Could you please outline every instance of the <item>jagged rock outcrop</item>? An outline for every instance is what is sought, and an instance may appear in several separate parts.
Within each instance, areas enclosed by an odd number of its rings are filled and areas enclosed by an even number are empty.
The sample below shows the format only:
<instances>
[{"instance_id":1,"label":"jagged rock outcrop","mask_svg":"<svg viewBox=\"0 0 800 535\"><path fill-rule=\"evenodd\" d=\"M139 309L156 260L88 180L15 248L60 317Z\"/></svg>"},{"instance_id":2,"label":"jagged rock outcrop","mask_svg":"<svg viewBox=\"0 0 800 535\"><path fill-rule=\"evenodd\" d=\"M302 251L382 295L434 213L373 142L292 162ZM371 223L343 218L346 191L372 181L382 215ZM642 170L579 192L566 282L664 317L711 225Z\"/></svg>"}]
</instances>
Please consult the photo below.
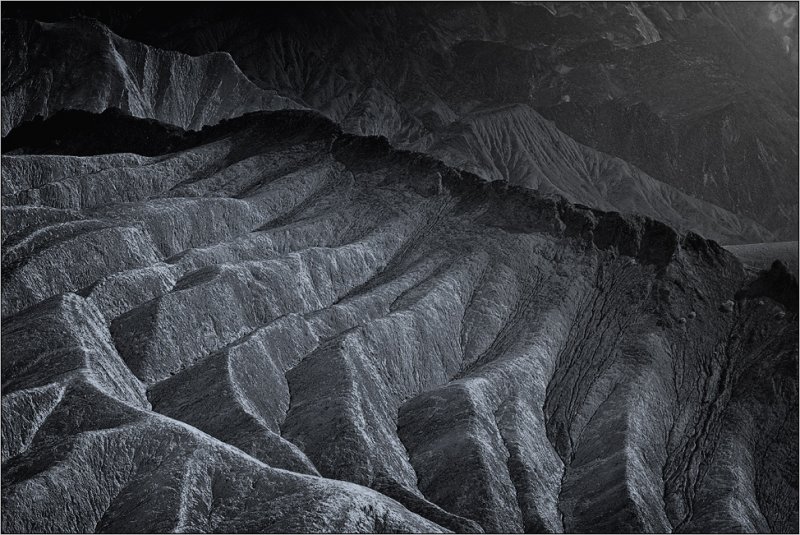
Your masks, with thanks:
<instances>
[{"instance_id":1,"label":"jagged rock outcrop","mask_svg":"<svg viewBox=\"0 0 800 535\"><path fill-rule=\"evenodd\" d=\"M155 48L119 37L103 25L90 19L74 19L67 22L49 23L2 19L3 42L2 131L3 137L20 123L38 116L47 117L61 109L77 109L98 112L114 107L138 117L156 119L186 128L195 129L252 111L298 108L298 104L270 90L260 89L245 76L227 52L217 52L196 57Z\"/></svg>"},{"instance_id":2,"label":"jagged rock outcrop","mask_svg":"<svg viewBox=\"0 0 800 535\"><path fill-rule=\"evenodd\" d=\"M783 297L796 290L796 280L782 268L757 280L716 243L645 217L590 209L506 183L487 182L422 154L395 150L382 138L352 136L316 113L293 111L253 114L190 134L110 113L98 118L111 128L133 131L128 151L90 155L93 132L77 122L69 143L3 155L3 441L2 522L4 531L501 531L797 531L798 449L797 312ZM147 131L149 154L141 155L136 133Z\"/></svg>"},{"instance_id":3,"label":"jagged rock outcrop","mask_svg":"<svg viewBox=\"0 0 800 535\"><path fill-rule=\"evenodd\" d=\"M77 13L95 16L127 38L201 57L218 52L228 53L254 84L326 115L352 133L386 136L395 147L420 151L449 143L453 129L485 119L480 109L507 106L513 123L528 121L530 107L555 122L558 129L583 144L626 161L662 183L648 190L649 200L634 210L671 223L690 222L689 228L729 244L797 239L797 6L779 3L538 3L427 3L329 7L324 9L284 6L201 6L172 9L139 6L113 12L101 7L48 8L14 7L9 14L57 22ZM506 154L517 151L526 135L524 128L490 139L494 150L473 155L482 176L525 183L527 166L507 167ZM233 110L215 109L186 120L186 112L143 114L186 127L212 124ZM594 195L572 200L601 209ZM146 75L152 85L166 83L158 72ZM51 97L49 110L72 106ZM24 109L31 96L5 104ZM227 101L237 105L250 91L244 91ZM523 150L553 152L537 143ZM640 186L624 173L615 180ZM82 108L101 112L107 98L102 103ZM18 71L9 71L3 80L16 80ZM225 81L240 78L222 69ZM718 216L719 233L710 232ZM270 107L284 101L271 96ZM615 211L629 208L614 202Z\"/></svg>"},{"instance_id":4,"label":"jagged rock outcrop","mask_svg":"<svg viewBox=\"0 0 800 535\"><path fill-rule=\"evenodd\" d=\"M577 143L562 133L529 107L520 105L477 112L439 132L426 151L451 166L469 171L489 181L496 179L538 190L541 195L555 194L572 201L603 209L642 214L664 221L679 229L692 230L727 243L764 241L773 235L755 222L689 196L652 178L633 166ZM110 153L128 148L144 155L175 151L192 142L182 130L173 128L167 136L162 126L145 122L131 123L116 136L108 138L102 135L109 123L91 114L72 111L54 115L44 124L39 120L28 122L11 132L4 140L3 150L9 154L21 149L29 153L40 151L80 155L86 153ZM111 109L104 112L119 116L119 110ZM81 128L82 136L76 136L75 128ZM162 135L153 135L156 129L161 129Z\"/></svg>"}]
</instances>

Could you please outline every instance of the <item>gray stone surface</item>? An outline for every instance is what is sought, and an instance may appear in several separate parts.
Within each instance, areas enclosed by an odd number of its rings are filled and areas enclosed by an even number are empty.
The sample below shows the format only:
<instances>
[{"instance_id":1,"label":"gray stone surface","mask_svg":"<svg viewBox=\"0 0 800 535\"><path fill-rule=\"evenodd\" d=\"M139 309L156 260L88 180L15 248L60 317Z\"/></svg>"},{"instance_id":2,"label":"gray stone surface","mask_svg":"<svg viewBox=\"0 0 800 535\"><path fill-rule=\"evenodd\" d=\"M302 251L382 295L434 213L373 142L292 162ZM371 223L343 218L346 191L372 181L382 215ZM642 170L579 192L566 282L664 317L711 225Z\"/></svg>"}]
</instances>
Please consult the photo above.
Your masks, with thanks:
<instances>
[{"instance_id":1,"label":"gray stone surface","mask_svg":"<svg viewBox=\"0 0 800 535\"><path fill-rule=\"evenodd\" d=\"M796 279L763 275L760 283L719 244L644 217L592 210L508 184L490 183L419 154L395 151L384 140L351 136L307 111L246 116L200 136L195 146L151 158L122 154L86 156L20 154L3 157L2 527L5 532L180 531L219 532L650 531L796 531L798 527L797 442L797 308L783 297Z\"/></svg>"},{"instance_id":2,"label":"gray stone surface","mask_svg":"<svg viewBox=\"0 0 800 535\"><path fill-rule=\"evenodd\" d=\"M726 244L797 240L797 19L788 3L595 3L419 3L336 7L321 9L285 6L184 6L179 13L140 6L119 11L83 6L60 9L15 8L20 19L4 19L3 133L22 120L68 107L99 112L113 105L136 115L195 129L248 111L303 107L319 111L352 133L385 136L396 147L429 153L490 180L502 180L566 196L571 201L598 208L646 215ZM113 29L86 18L68 19L69 14L93 14Z\"/></svg>"},{"instance_id":3,"label":"gray stone surface","mask_svg":"<svg viewBox=\"0 0 800 535\"><path fill-rule=\"evenodd\" d=\"M303 107L289 99L259 88L243 74L229 54L221 52L194 57L172 51L162 50L119 37L98 22L87 19L50 23L3 19L3 73L6 80L2 93L2 133L4 137L15 126L38 115L46 117L61 109L81 109L97 113L114 106L137 117L152 118L169 118L169 122L185 128L197 128L252 111Z\"/></svg>"}]
</instances>

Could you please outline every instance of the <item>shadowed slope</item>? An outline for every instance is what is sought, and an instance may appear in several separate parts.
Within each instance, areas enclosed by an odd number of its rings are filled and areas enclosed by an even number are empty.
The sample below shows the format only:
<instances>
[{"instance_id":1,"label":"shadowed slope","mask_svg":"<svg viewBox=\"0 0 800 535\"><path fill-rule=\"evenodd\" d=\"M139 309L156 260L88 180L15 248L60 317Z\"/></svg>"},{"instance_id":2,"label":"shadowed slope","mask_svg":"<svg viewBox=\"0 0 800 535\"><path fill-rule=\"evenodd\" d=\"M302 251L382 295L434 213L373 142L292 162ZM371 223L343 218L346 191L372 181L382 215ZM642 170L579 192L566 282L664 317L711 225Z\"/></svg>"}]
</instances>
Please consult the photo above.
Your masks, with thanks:
<instances>
[{"instance_id":1,"label":"shadowed slope","mask_svg":"<svg viewBox=\"0 0 800 535\"><path fill-rule=\"evenodd\" d=\"M161 50L119 37L98 22L88 19L75 19L61 23L45 23L3 19L3 82L2 95L3 117L2 132L4 137L15 125L38 116L46 117L62 109L79 109L98 113L115 106L137 117L156 119L185 128L194 129L251 111L301 107L274 92L258 88L239 69L229 54L221 52L194 57L176 52Z\"/></svg>"},{"instance_id":2,"label":"shadowed slope","mask_svg":"<svg viewBox=\"0 0 800 535\"><path fill-rule=\"evenodd\" d=\"M160 48L183 51L193 57L148 47L117 37L100 24L81 19L62 22L56 13L43 16L59 24L6 20L4 56L4 116L16 121L68 107L99 111L112 106L193 129L249 111L301 106L316 109L351 133L385 136L394 146L419 151L449 152L454 164L466 159L470 170L486 178L524 184L541 182L535 171L545 163L524 161L529 154L564 157L549 135L530 136L529 123L543 123L539 113L555 121L556 127L587 146L624 159L644 172L597 153L581 157L576 165L595 165L603 176L550 173L555 189L572 193L571 200L598 208L637 212L727 243L760 242L795 236L797 223L796 168L797 83L781 40L796 44L796 24L789 17L775 21L768 5L665 5L644 3L607 5L439 4L360 6L237 6L188 8L179 16L169 10L138 7L111 16L101 8L97 14L119 33ZM504 108L503 131L488 127L482 108ZM478 126L480 140L459 141L464 125ZM99 81L88 91L75 89L83 78ZM73 11L91 14L96 8L78 5ZM33 85L53 88L45 92L22 90ZM553 169L575 164L555 160ZM458 153L465 142L471 154ZM45 108L39 100L49 94Z\"/></svg>"}]
</instances>

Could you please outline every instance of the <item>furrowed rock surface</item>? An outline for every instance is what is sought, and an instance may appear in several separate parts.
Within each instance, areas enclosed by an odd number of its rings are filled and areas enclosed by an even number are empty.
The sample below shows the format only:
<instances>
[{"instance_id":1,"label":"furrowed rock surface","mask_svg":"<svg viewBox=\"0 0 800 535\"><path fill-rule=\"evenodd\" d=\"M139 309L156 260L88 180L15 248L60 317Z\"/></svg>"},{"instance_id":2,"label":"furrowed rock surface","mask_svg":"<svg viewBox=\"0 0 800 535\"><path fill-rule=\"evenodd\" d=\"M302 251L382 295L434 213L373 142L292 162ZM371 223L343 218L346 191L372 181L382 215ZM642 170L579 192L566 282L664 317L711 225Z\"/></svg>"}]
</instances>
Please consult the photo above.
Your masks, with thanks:
<instances>
[{"instance_id":1,"label":"furrowed rock surface","mask_svg":"<svg viewBox=\"0 0 800 535\"><path fill-rule=\"evenodd\" d=\"M544 194L557 194L573 202L585 204L595 208L645 215L666 222L679 229L691 230L724 243L736 243L748 237L762 236L771 237L772 233L752 220L683 193L679 190L653 178L634 166L578 143L558 130L554 125L525 104L473 112L437 134L436 140L426 151L452 166L467 170L488 180L497 179L534 189Z\"/></svg>"},{"instance_id":2,"label":"furrowed rock surface","mask_svg":"<svg viewBox=\"0 0 800 535\"><path fill-rule=\"evenodd\" d=\"M119 37L98 22L88 19L74 19L60 24L4 19L2 24L3 40L2 133L3 137L20 123L38 116L47 117L63 108L100 112L113 106L137 117L157 119L185 128L197 128L252 111L297 108L301 106L273 91L260 89L241 72L229 54L220 52L193 57L178 52L161 50Z\"/></svg>"},{"instance_id":3,"label":"furrowed rock surface","mask_svg":"<svg viewBox=\"0 0 800 535\"><path fill-rule=\"evenodd\" d=\"M7 87L24 87L28 80L53 78L53 68L36 60L34 42L60 43L53 55L76 48L103 59L108 42L147 43L151 48L132 56L159 56L141 74L147 86L170 87L170 72L183 72L187 58L165 50L190 53L195 64L222 52L239 67L200 68L209 85L257 87L271 95L267 100L244 88L217 105L191 104L187 113L182 99L167 99L171 104L132 113L194 128L246 111L298 105L317 110L351 133L386 136L395 148L449 155L451 163L489 179L531 185L541 182L524 162L509 161L509 154L546 154L562 158L560 147L550 147L548 137L531 137L527 124L551 119L569 145L575 140L602 153L589 160L615 156L629 163L633 171L621 170L612 158L603 166L608 179L638 192L623 203L617 198L601 198L602 184L571 183L561 177L556 189L580 194L569 199L595 208L637 212L728 244L797 240L797 6L789 3L647 3L430 3L341 6L195 6L178 10L137 6L115 11L81 4L60 8L13 7L8 26L29 27L34 19L58 22L63 32L4 32L14 53L4 55L4 104L4 116L14 118L35 107L36 95L11 92ZM50 112L62 107L101 111L110 105L128 109L113 99L77 95L54 87L48 106ZM94 16L131 41L81 29L94 23L64 20L75 14ZM504 130L499 134L485 127L485 109L504 108ZM481 142L457 141L466 125L481 125ZM96 65L81 63L74 70L93 76ZM67 47L62 45L69 27L75 36ZM238 68L253 82L242 82ZM458 153L465 142L471 154ZM144 100L160 99L142 91ZM574 163L554 161L556 167Z\"/></svg>"},{"instance_id":4,"label":"furrowed rock surface","mask_svg":"<svg viewBox=\"0 0 800 535\"><path fill-rule=\"evenodd\" d=\"M650 28L641 32L644 46L588 46L570 51L560 58L566 68L540 80L537 108L576 140L621 158L681 190L758 221L787 239L797 239L797 119L798 79L797 75L798 5L793 3L732 3L724 2L670 3L639 3L637 18ZM577 16L591 25L605 14L603 9L576 9L556 4L553 9L556 16Z\"/></svg>"},{"instance_id":5,"label":"furrowed rock surface","mask_svg":"<svg viewBox=\"0 0 800 535\"><path fill-rule=\"evenodd\" d=\"M679 229L692 230L725 243L764 241L772 238L773 234L761 225L711 204L688 196L622 161L575 142L527 105L520 104L476 111L417 142L405 144L422 149L452 166L472 172L488 181L501 180L535 189L545 194L558 194L570 200L594 207L643 214L666 222ZM48 138L40 138L42 130L37 121L24 124L5 139L3 151L10 152L23 145L29 153L35 150L38 143L62 152L83 153L70 142L72 120L68 114L52 116L46 130ZM102 124L90 125L102 145L89 147L90 151L109 152L133 144L143 153L174 151L182 146L182 133L175 131L167 145L155 149L146 147L152 134L146 127L105 139L101 135ZM154 111L148 117L163 117L172 124L182 124L181 116ZM201 118L214 123L225 114ZM73 31L78 32L87 22L81 22ZM349 128L348 120L340 118L345 129ZM114 102L98 105L104 109ZM106 110L118 114L117 108ZM73 107L87 108L79 103Z\"/></svg>"},{"instance_id":6,"label":"furrowed rock surface","mask_svg":"<svg viewBox=\"0 0 800 535\"><path fill-rule=\"evenodd\" d=\"M798 348L796 279L779 266L755 276L716 243L648 218L586 208L507 183L489 182L418 153L397 151L384 138L351 136L320 115L302 111L251 114L193 133L109 113L90 119L75 113L68 143L39 145L28 155L24 142L3 158L3 440L2 523L4 531L338 531L342 532L797 531ZM91 155L97 126L128 133L128 149L107 144L114 152ZM51 140L43 121L37 140Z\"/></svg>"}]
</instances>

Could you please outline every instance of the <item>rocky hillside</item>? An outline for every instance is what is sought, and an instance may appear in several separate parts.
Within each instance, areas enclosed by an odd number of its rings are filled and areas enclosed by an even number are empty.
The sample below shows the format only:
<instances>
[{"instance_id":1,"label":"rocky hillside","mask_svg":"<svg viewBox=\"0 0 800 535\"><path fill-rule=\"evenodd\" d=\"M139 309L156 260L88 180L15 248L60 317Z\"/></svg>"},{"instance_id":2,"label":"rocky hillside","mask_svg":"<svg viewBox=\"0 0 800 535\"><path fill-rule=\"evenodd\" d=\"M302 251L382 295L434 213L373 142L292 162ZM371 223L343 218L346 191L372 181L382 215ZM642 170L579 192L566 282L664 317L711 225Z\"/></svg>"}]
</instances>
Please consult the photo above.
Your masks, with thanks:
<instances>
[{"instance_id":1,"label":"rocky hillside","mask_svg":"<svg viewBox=\"0 0 800 535\"><path fill-rule=\"evenodd\" d=\"M640 4L642 31L652 42L643 47L611 46L585 47L567 52L561 58L570 71L547 76L536 99L540 111L576 140L624 159L685 192L750 217L792 239L797 239L797 150L798 144L797 3L660 3ZM575 14L590 23L606 14L597 9ZM555 6L557 16L571 16L569 6Z\"/></svg>"},{"instance_id":2,"label":"rocky hillside","mask_svg":"<svg viewBox=\"0 0 800 535\"><path fill-rule=\"evenodd\" d=\"M220 52L194 57L175 52L161 50L121 38L96 21L84 19L61 23L48 23L3 19L2 73L2 133L4 137L15 125L39 116L46 117L61 109L77 109L98 112L114 107L137 117L160 119L185 128L197 128L252 111L297 108L301 106L271 91L258 88L240 71L228 53Z\"/></svg>"},{"instance_id":3,"label":"rocky hillside","mask_svg":"<svg viewBox=\"0 0 800 535\"><path fill-rule=\"evenodd\" d=\"M427 152L453 167L469 171L488 181L499 175L502 181L536 190L541 194L562 196L568 200L602 209L642 214L666 222L679 229L692 230L725 243L766 241L772 234L760 225L713 205L688 196L652 178L629 164L576 143L528 107L510 107L474 113L469 120L458 121L445 130ZM171 145L160 147L147 145L152 133L143 126L133 130L121 130L113 137L103 136L106 123L89 115L74 115L71 111L56 114L46 121L36 120L21 125L4 138L3 151L12 153L23 146L28 153L40 150L80 154L87 151L117 152L133 142L144 155L156 151L172 151L181 146L182 134L174 133ZM91 134L87 145L74 137L76 120ZM106 113L119 114L120 110L110 108ZM163 129L161 125L151 128Z\"/></svg>"},{"instance_id":4,"label":"rocky hillside","mask_svg":"<svg viewBox=\"0 0 800 535\"><path fill-rule=\"evenodd\" d=\"M554 125L526 105L514 105L495 109L476 111L439 132L426 152L457 168L468 170L487 180L498 179L537 190L541 194L557 194L573 202L597 208L644 215L665 222L678 229L691 230L724 243L739 243L755 237L768 242L774 234L752 220L683 193L679 190L653 178L634 166L578 143L561 132Z\"/></svg>"},{"instance_id":5,"label":"rocky hillside","mask_svg":"<svg viewBox=\"0 0 800 535\"><path fill-rule=\"evenodd\" d=\"M638 212L728 243L750 243L797 239L797 5L777 3L509 3L429 3L338 6L334 7L270 5L108 8L89 4L39 8L32 5L7 9L5 14L29 25L34 18L57 23L77 14L97 17L121 36L148 44L153 55L168 56L173 49L198 59L228 53L238 67L219 70L227 85L242 85L238 70L269 96L249 97L252 87L225 101L207 110L202 89L198 113L191 97L188 110L144 108L139 115L193 128L263 106L268 110L287 102L319 111L351 133L386 136L395 147L426 152L445 145L460 125L483 121L485 109L504 109L510 125L541 122L540 114L554 121L559 130L579 143L621 159L657 181L646 188L648 201L625 204L590 192L596 185L560 183L556 189L587 193L570 200L594 207ZM525 127L494 136L486 146L471 145L468 169L493 180L509 179L516 184L540 182L527 165L508 166L505 155L523 148L525 152L558 152L536 142L531 147ZM4 84L4 116L26 118L45 111L31 91L8 103ZM127 110L126 105L104 97L89 104L48 99L48 111L69 107L100 111L110 104ZM51 78L50 66L36 67L4 76L4 80ZM613 179L636 191L644 188L624 172ZM143 75L151 86L165 87L161 71ZM81 42L78 28L66 33ZM33 49L17 46L23 56Z\"/></svg>"},{"instance_id":6,"label":"rocky hillside","mask_svg":"<svg viewBox=\"0 0 800 535\"><path fill-rule=\"evenodd\" d=\"M183 531L495 532L586 531L795 532L798 528L798 481L797 282L780 263L754 276L718 244L645 217L598 211L502 182L489 182L418 153L398 151L382 138L354 136L311 111L254 113L192 133L118 114L67 114L70 136L48 135L49 121L3 156L2 258L2 527L4 532ZM110 141L107 132L127 133Z\"/></svg>"}]
</instances>

